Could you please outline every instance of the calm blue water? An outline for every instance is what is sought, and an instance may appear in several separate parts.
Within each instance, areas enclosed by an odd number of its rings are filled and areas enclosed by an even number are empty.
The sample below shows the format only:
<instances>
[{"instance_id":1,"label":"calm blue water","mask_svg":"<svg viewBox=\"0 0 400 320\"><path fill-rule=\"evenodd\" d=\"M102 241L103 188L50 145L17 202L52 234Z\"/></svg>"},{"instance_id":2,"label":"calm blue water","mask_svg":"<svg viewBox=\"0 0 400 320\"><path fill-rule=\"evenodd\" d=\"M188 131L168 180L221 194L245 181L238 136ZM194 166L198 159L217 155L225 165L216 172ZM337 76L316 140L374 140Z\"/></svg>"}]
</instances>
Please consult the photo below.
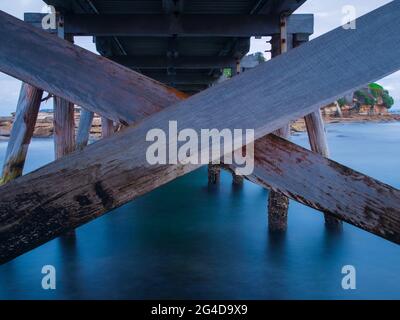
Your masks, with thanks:
<instances>
[{"instance_id":1,"label":"calm blue water","mask_svg":"<svg viewBox=\"0 0 400 320\"><path fill-rule=\"evenodd\" d=\"M241 188L232 188L230 175L224 173L220 187L207 187L207 170L201 169L181 178L78 229L75 239L56 239L0 267L0 298L5 299L112 299L125 298L272 299L297 299L400 298L400 247L349 225L345 225L342 233L329 232L325 229L322 214L291 201L288 232L281 236L272 236L267 233L266 208L267 191L249 182ZM399 188L400 184L400 123L382 124L350 124L332 125L328 127L332 158ZM26 169L31 170L53 160L52 141L48 139L37 139L32 142ZM357 290L349 292L341 289L341 267L349 264L355 266L357 271ZM57 289L52 291L41 290L41 267L49 264L55 266L57 271ZM303 134L293 138L298 144L307 145L307 137ZM6 144L0 141L0 162L3 161Z\"/></svg>"}]
</instances>

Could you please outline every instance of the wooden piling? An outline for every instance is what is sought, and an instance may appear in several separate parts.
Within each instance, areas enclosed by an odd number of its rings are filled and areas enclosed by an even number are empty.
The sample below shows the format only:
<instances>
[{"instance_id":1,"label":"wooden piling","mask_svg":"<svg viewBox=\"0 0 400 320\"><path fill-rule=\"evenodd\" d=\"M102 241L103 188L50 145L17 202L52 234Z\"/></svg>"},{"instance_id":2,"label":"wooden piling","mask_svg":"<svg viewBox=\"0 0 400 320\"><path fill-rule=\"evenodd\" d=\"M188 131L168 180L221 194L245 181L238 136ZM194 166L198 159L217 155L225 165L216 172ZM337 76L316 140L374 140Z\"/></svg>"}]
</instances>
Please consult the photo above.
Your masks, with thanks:
<instances>
[{"instance_id":1,"label":"wooden piling","mask_svg":"<svg viewBox=\"0 0 400 320\"><path fill-rule=\"evenodd\" d=\"M2 184L12 180L22 175L28 149L33 133L43 94L43 90L34 87L25 83L22 83L14 121L9 140L3 167L2 178L0 184Z\"/></svg>"},{"instance_id":2,"label":"wooden piling","mask_svg":"<svg viewBox=\"0 0 400 320\"><path fill-rule=\"evenodd\" d=\"M208 167L208 183L211 185L218 184L220 180L220 174L221 170L220 165L216 164L209 164Z\"/></svg>"},{"instance_id":3,"label":"wooden piling","mask_svg":"<svg viewBox=\"0 0 400 320\"><path fill-rule=\"evenodd\" d=\"M289 198L278 191L270 190L268 197L268 226L269 230L275 232L275 231L280 232L286 231L287 227L287 221L289 206ZM271 40L272 49L271 53L273 58L281 54L285 53L292 48L293 40L292 35L287 34L287 16L282 15L280 19L280 34L273 36ZM274 134L288 140L290 139L290 122L283 127L275 131Z\"/></svg>"},{"instance_id":4,"label":"wooden piling","mask_svg":"<svg viewBox=\"0 0 400 320\"><path fill-rule=\"evenodd\" d=\"M86 111L88 110L82 108L80 114L80 118L79 123L76 140L76 148L77 150L81 150L85 147L87 146L89 140L90 132L94 115L95 114L91 111Z\"/></svg>"},{"instance_id":5,"label":"wooden piling","mask_svg":"<svg viewBox=\"0 0 400 320\"><path fill-rule=\"evenodd\" d=\"M102 137L103 138L110 136L114 133L114 125L113 121L105 117L101 117L101 121Z\"/></svg>"},{"instance_id":6,"label":"wooden piling","mask_svg":"<svg viewBox=\"0 0 400 320\"><path fill-rule=\"evenodd\" d=\"M75 107L73 103L60 97L55 96L53 100L53 114L54 136L54 145L55 159L59 159L75 151L75 120L74 111ZM59 37L69 42L74 43L73 35L64 33L64 20L62 15L58 17L58 27L57 31ZM69 230L62 236L69 237L76 237L75 230Z\"/></svg>"},{"instance_id":7,"label":"wooden piling","mask_svg":"<svg viewBox=\"0 0 400 320\"><path fill-rule=\"evenodd\" d=\"M236 186L240 186L243 185L244 181L244 180L243 176L239 175L236 174L235 171L232 171L232 184ZM241 72L241 66L240 61L237 61L236 66L235 75L239 75Z\"/></svg>"},{"instance_id":8,"label":"wooden piling","mask_svg":"<svg viewBox=\"0 0 400 320\"><path fill-rule=\"evenodd\" d=\"M268 202L268 226L270 231L275 232L282 232L286 231L287 227L287 221L289 205L289 198L280 192L271 190L269 193Z\"/></svg>"},{"instance_id":9,"label":"wooden piling","mask_svg":"<svg viewBox=\"0 0 400 320\"><path fill-rule=\"evenodd\" d=\"M75 149L75 134L74 111L74 104L59 97L54 97L54 138L55 154L55 158L58 159L74 151Z\"/></svg>"},{"instance_id":10,"label":"wooden piling","mask_svg":"<svg viewBox=\"0 0 400 320\"><path fill-rule=\"evenodd\" d=\"M325 157L329 157L329 151L325 129L324 122L320 110L318 110L304 117L305 121L310 144L311 150Z\"/></svg>"},{"instance_id":11,"label":"wooden piling","mask_svg":"<svg viewBox=\"0 0 400 320\"><path fill-rule=\"evenodd\" d=\"M318 110L304 117L308 134L310 146L312 151L317 153L325 157L329 157L329 151L326 134L323 118L320 110ZM325 225L329 228L341 228L342 222L328 214L324 213L325 221Z\"/></svg>"},{"instance_id":12,"label":"wooden piling","mask_svg":"<svg viewBox=\"0 0 400 320\"><path fill-rule=\"evenodd\" d=\"M54 136L55 158L58 159L74 151L75 149L75 131L74 108L74 104L62 98L58 97L54 97ZM63 18L61 15L58 22L58 36L72 43L74 42L73 35L68 35L64 34L64 25Z\"/></svg>"},{"instance_id":13,"label":"wooden piling","mask_svg":"<svg viewBox=\"0 0 400 320\"><path fill-rule=\"evenodd\" d=\"M287 227L287 223L289 206L289 198L279 191L271 190L270 189L268 199L268 227L270 231L275 232L281 232L286 231ZM290 137L290 125L287 125L275 131L274 134L289 141Z\"/></svg>"}]
</instances>

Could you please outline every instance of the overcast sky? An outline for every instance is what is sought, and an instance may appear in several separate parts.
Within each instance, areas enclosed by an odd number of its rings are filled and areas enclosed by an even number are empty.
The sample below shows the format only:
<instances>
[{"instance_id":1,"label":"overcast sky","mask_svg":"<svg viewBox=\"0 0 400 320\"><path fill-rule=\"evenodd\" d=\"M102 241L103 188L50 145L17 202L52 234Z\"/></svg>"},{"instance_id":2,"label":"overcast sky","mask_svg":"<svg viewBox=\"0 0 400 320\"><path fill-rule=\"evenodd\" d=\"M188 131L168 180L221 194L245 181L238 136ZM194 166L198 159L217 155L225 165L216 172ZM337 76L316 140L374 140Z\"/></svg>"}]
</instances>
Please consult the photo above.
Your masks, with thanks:
<instances>
[{"instance_id":1,"label":"overcast sky","mask_svg":"<svg viewBox=\"0 0 400 320\"><path fill-rule=\"evenodd\" d=\"M391 0L337 0L333 1L319 0L309 0L295 13L313 13L315 16L315 31L314 38L341 25L344 14L342 12L343 7L347 5L352 5L356 10L356 15L361 16L385 4L391 2ZM0 115L8 115L15 110L19 92L20 82L4 74L0 73ZM23 19L23 12L42 12L44 5L43 0L0 0L0 10L4 11L17 17ZM396 108L400 108L400 72L398 72L378 82L389 90L396 100ZM257 40L252 39L250 52L264 51L268 49L265 38ZM76 44L92 51L96 51L90 37L80 37L74 40ZM53 103L46 103L41 108L51 108ZM375 49L380 50L380 48Z\"/></svg>"}]
</instances>

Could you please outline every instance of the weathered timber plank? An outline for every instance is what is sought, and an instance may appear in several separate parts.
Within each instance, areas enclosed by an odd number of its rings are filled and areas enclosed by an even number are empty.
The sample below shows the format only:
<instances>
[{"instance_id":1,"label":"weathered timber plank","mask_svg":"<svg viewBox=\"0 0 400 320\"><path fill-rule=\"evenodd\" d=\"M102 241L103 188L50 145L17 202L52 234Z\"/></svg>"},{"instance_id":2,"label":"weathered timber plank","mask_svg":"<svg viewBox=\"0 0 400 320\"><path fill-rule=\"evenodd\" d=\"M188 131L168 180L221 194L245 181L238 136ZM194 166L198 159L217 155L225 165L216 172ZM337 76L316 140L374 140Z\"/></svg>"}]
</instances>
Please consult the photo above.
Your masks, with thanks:
<instances>
[{"instance_id":1,"label":"weathered timber plank","mask_svg":"<svg viewBox=\"0 0 400 320\"><path fill-rule=\"evenodd\" d=\"M74 109L74 104L62 98L58 97L54 97L54 143L55 159L58 159L74 151L75 149L75 132Z\"/></svg>"},{"instance_id":2,"label":"weathered timber plank","mask_svg":"<svg viewBox=\"0 0 400 320\"><path fill-rule=\"evenodd\" d=\"M269 135L257 140L255 147L255 172L246 178L251 181L279 191L290 198L308 206L327 213L339 219L379 236L394 242L400 245L400 190L392 187L346 167L274 135ZM319 187L310 188L311 184Z\"/></svg>"},{"instance_id":3,"label":"weathered timber plank","mask_svg":"<svg viewBox=\"0 0 400 320\"><path fill-rule=\"evenodd\" d=\"M43 94L43 91L24 83L22 83L14 121L7 147L3 168L1 183L6 183L22 175L28 149L33 133Z\"/></svg>"},{"instance_id":4,"label":"weathered timber plank","mask_svg":"<svg viewBox=\"0 0 400 320\"><path fill-rule=\"evenodd\" d=\"M164 85L100 56L94 54L24 22L17 19L3 12L0 12L0 40L2 44L0 48L0 70L12 76L51 93L75 104L105 116L110 119L126 123L132 123L178 101L182 94ZM124 118L120 119L119 114L125 114ZM115 106L118 100L118 107Z\"/></svg>"},{"instance_id":5,"label":"weathered timber plank","mask_svg":"<svg viewBox=\"0 0 400 320\"><path fill-rule=\"evenodd\" d=\"M113 121L104 117L101 117L101 124L102 134L102 138L105 138L112 135L114 132L114 125Z\"/></svg>"},{"instance_id":6,"label":"weathered timber plank","mask_svg":"<svg viewBox=\"0 0 400 320\"><path fill-rule=\"evenodd\" d=\"M68 101L60 97L54 97L53 101L54 115L53 124L54 122L54 141L55 159L58 159L74 151L75 149L75 130L74 107L74 103ZM65 34L64 30L64 26L61 19L59 20L58 37L66 40L72 43L74 42L74 36Z\"/></svg>"},{"instance_id":7,"label":"weathered timber plank","mask_svg":"<svg viewBox=\"0 0 400 320\"><path fill-rule=\"evenodd\" d=\"M92 111L88 111L82 108L80 112L79 126L78 127L76 139L76 148L77 150L81 150L85 147L87 146L89 140L90 132L92 125L94 114Z\"/></svg>"},{"instance_id":8,"label":"weathered timber plank","mask_svg":"<svg viewBox=\"0 0 400 320\"><path fill-rule=\"evenodd\" d=\"M400 11L399 2L394 2L358 21L357 33L347 33L342 29L336 30L264 65L190 98L141 122L137 126L88 146L84 151L77 152L0 188L0 261L5 261L88 221L197 167L180 165L150 166L145 159L145 152L149 144L144 142L147 131L154 128L168 129L168 120L178 120L179 126L190 127L198 131L202 128L255 128L257 138L282 126L290 120L306 115L321 106L365 83L381 77L400 68L398 60L394 58L400 53L400 43L392 40L400 27L394 18ZM345 43L349 49L348 61L337 61L339 43ZM384 44L388 50L382 52L373 51L368 42L361 40L368 35L374 44ZM352 62L356 57L369 60L369 66ZM381 28L387 37L376 36L372 31ZM3 47L0 47L0 67L4 68ZM293 87L282 87L281 83L292 83ZM343 75L342 81L337 82L337 74ZM230 105L230 113L226 112L224 105ZM316 63L313 68L306 67L312 62ZM90 82L97 89L95 78ZM299 59L303 60L303 64L299 64Z\"/></svg>"},{"instance_id":9,"label":"weathered timber plank","mask_svg":"<svg viewBox=\"0 0 400 320\"><path fill-rule=\"evenodd\" d=\"M268 230L275 232L281 232L286 231L287 225L289 206L289 199L285 195L278 191L274 190L270 190L268 197ZM280 18L280 34L273 36L272 47L272 58L284 53L293 48L293 39L289 35L287 31L287 16L283 15ZM274 132L277 135L285 139L289 140L291 135L290 128L290 123L288 123Z\"/></svg>"}]
</instances>

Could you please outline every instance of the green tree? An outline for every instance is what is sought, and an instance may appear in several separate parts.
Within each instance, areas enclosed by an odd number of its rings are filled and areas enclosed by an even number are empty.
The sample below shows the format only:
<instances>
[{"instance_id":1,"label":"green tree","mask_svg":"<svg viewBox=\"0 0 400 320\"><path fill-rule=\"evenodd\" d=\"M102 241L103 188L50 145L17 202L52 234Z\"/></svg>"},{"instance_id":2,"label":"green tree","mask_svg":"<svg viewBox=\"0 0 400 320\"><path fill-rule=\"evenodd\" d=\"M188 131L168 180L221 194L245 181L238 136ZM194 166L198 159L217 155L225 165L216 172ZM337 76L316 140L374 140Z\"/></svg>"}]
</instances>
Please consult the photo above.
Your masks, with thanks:
<instances>
[{"instance_id":1,"label":"green tree","mask_svg":"<svg viewBox=\"0 0 400 320\"><path fill-rule=\"evenodd\" d=\"M257 59L257 60L260 64L266 61L264 56L262 52L256 52L255 55Z\"/></svg>"}]
</instances>

